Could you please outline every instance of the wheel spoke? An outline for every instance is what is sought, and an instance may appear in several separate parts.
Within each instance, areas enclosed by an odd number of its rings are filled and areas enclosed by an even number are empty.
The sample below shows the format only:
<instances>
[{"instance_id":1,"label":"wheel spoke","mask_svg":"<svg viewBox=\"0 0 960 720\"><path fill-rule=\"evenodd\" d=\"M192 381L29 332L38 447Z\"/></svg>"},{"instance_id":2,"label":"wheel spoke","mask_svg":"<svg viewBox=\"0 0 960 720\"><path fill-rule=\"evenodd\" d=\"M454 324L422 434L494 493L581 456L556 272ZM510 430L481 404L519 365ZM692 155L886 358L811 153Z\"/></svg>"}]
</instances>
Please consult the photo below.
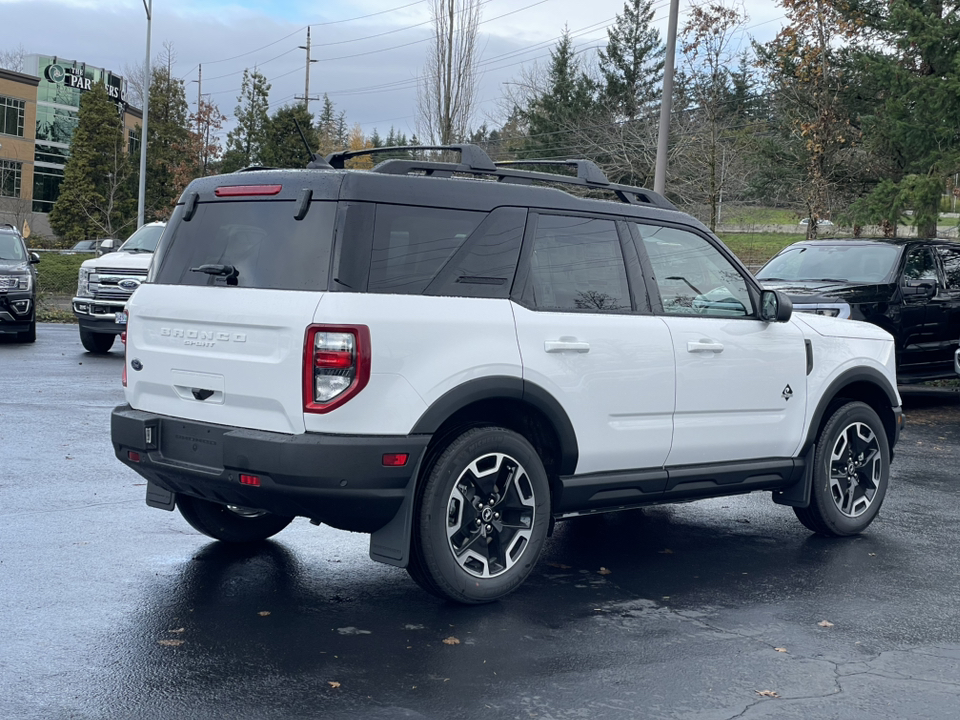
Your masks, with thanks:
<instances>
[{"instance_id":1,"label":"wheel spoke","mask_svg":"<svg viewBox=\"0 0 960 720\"><path fill-rule=\"evenodd\" d=\"M872 504L878 489L882 471L882 459L877 438L870 426L861 422L853 422L840 432L833 446L829 463L829 490L834 502L841 513L852 518L863 514Z\"/></svg>"},{"instance_id":2,"label":"wheel spoke","mask_svg":"<svg viewBox=\"0 0 960 720\"><path fill-rule=\"evenodd\" d=\"M500 453L493 453L477 458L466 466L450 494L448 501L447 535L451 550L458 563L464 570L477 577L494 577L508 570L518 562L532 535L536 503L533 487L524 469L515 459Z\"/></svg>"}]
</instances>

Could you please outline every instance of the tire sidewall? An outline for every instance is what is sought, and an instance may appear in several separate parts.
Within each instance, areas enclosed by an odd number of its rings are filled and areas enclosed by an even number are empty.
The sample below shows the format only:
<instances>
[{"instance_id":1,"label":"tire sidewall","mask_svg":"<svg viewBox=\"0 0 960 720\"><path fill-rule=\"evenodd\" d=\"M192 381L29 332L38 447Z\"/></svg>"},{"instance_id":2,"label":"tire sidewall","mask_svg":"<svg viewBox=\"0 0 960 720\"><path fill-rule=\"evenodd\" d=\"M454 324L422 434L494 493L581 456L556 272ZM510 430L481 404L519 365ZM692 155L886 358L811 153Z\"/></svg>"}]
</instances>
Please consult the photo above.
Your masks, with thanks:
<instances>
[{"instance_id":1,"label":"tire sidewall","mask_svg":"<svg viewBox=\"0 0 960 720\"><path fill-rule=\"evenodd\" d=\"M528 576L539 557L549 526L551 504L549 482L540 457L526 439L512 431L501 428L486 427L470 429L453 441L431 467L421 498L416 531L422 564L443 595L467 603L480 603L493 601L515 590ZM465 571L455 559L446 535L446 521L449 498L452 490L464 469L476 459L492 453L502 453L515 459L525 469L535 496L533 527L529 541L518 562L507 571L493 578L479 578Z\"/></svg>"},{"instance_id":2,"label":"tire sidewall","mask_svg":"<svg viewBox=\"0 0 960 720\"><path fill-rule=\"evenodd\" d=\"M820 516L834 534L842 536L854 535L863 531L876 518L884 499L890 476L890 452L888 439L882 422L874 410L863 402L852 402L838 408L825 425L817 445L811 502L816 503L820 512ZM855 518L848 517L841 512L834 501L830 489L830 462L833 449L841 432L854 422L865 423L876 436L881 455L881 476L875 497L866 512Z\"/></svg>"}]
</instances>

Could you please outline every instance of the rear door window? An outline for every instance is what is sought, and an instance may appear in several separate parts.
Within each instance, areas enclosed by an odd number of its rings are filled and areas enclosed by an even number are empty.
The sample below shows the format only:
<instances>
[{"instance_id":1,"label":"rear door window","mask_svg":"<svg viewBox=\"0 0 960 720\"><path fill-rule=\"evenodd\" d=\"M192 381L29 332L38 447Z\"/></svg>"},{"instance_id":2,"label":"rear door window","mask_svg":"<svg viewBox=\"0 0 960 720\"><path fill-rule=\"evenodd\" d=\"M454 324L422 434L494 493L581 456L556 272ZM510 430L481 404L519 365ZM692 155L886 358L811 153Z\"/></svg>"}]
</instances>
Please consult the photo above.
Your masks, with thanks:
<instances>
[{"instance_id":1,"label":"rear door window","mask_svg":"<svg viewBox=\"0 0 960 720\"><path fill-rule=\"evenodd\" d=\"M555 215L541 215L538 219L533 249L530 258L530 272L524 297L525 301L539 310L566 312L617 313L630 312L632 307L623 254L616 225L613 221L593 218Z\"/></svg>"},{"instance_id":2,"label":"rear door window","mask_svg":"<svg viewBox=\"0 0 960 720\"><path fill-rule=\"evenodd\" d=\"M185 285L228 285L227 277L199 271L202 266L223 266L235 269L237 287L288 290L325 290L327 286L336 210L336 202L314 202L303 220L295 220L295 203L288 201L200 202L191 221L174 221L164 242L163 256L153 281L162 284Z\"/></svg>"}]
</instances>

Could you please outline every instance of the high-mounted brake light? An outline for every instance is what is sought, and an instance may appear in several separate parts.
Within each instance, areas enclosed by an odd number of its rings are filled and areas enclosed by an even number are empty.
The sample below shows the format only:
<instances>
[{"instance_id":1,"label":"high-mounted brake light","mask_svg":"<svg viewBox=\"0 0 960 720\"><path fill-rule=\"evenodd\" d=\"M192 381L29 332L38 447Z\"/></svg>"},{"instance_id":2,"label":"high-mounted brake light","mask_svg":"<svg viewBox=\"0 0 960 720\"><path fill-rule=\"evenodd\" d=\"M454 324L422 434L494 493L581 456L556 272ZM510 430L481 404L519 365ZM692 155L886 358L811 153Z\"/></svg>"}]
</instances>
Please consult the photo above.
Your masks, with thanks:
<instances>
[{"instance_id":1,"label":"high-mounted brake light","mask_svg":"<svg viewBox=\"0 0 960 720\"><path fill-rule=\"evenodd\" d=\"M215 196L220 197L232 197L274 195L280 193L282 189L282 185L245 185L241 186L223 186L215 188Z\"/></svg>"},{"instance_id":2,"label":"high-mounted brake light","mask_svg":"<svg viewBox=\"0 0 960 720\"><path fill-rule=\"evenodd\" d=\"M362 390L370 379L370 334L368 326L356 325L316 325L308 327L305 340L303 367L303 391L304 411L311 413L326 413L342 405Z\"/></svg>"}]
</instances>

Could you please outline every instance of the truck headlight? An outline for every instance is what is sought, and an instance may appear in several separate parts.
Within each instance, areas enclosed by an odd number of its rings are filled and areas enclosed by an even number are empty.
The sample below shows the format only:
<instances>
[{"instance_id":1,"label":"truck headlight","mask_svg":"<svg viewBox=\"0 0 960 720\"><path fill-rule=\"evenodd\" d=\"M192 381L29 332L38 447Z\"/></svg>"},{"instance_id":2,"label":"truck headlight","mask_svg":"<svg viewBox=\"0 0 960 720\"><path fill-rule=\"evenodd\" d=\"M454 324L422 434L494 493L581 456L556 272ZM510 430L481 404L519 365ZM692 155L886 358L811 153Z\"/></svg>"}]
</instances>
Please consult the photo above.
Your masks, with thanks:
<instances>
[{"instance_id":1,"label":"truck headlight","mask_svg":"<svg viewBox=\"0 0 960 720\"><path fill-rule=\"evenodd\" d=\"M93 297L98 289L99 277L91 268L81 268L79 272L77 297Z\"/></svg>"}]
</instances>

